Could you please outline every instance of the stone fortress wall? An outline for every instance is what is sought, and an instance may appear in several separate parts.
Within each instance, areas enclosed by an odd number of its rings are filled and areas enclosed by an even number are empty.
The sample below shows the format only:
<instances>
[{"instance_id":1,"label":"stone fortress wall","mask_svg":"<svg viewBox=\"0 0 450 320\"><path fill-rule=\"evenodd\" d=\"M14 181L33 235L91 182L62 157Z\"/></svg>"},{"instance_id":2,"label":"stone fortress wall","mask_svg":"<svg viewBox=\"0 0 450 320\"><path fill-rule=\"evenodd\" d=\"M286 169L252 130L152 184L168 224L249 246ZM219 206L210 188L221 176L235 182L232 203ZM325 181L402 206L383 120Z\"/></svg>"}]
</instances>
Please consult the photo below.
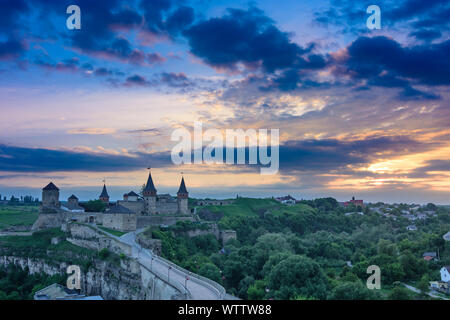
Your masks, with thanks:
<instances>
[{"instance_id":1,"label":"stone fortress wall","mask_svg":"<svg viewBox=\"0 0 450 320\"><path fill-rule=\"evenodd\" d=\"M103 218L102 225L107 228L123 231L123 232L132 231L136 230L137 226L137 218L136 214L130 213L132 214L109 214L105 213L104 215L103 213Z\"/></svg>"}]
</instances>

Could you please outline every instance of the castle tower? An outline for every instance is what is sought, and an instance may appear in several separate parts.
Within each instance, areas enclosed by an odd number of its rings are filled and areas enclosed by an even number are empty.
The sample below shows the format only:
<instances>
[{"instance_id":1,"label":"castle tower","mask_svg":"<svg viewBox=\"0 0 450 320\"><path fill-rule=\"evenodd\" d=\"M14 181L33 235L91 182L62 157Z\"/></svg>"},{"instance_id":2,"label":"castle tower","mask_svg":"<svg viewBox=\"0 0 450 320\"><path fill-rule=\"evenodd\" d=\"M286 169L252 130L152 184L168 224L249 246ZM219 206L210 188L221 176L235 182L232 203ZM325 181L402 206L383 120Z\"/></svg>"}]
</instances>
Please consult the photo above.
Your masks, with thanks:
<instances>
[{"instance_id":1,"label":"castle tower","mask_svg":"<svg viewBox=\"0 0 450 320\"><path fill-rule=\"evenodd\" d=\"M143 195L145 203L145 211L148 215L153 214L157 213L156 210L156 195L157 191L154 185L152 178L150 168L149 170L149 174L147 182L145 187L143 191Z\"/></svg>"},{"instance_id":2,"label":"castle tower","mask_svg":"<svg viewBox=\"0 0 450 320\"><path fill-rule=\"evenodd\" d=\"M79 204L79 200L75 195L71 195L68 199L68 204L74 206L78 206Z\"/></svg>"},{"instance_id":3,"label":"castle tower","mask_svg":"<svg viewBox=\"0 0 450 320\"><path fill-rule=\"evenodd\" d=\"M177 193L177 197L178 211L183 214L187 214L189 213L188 208L188 192L185 185L184 178L183 176L182 178L179 189Z\"/></svg>"},{"instance_id":4,"label":"castle tower","mask_svg":"<svg viewBox=\"0 0 450 320\"><path fill-rule=\"evenodd\" d=\"M109 200L110 198L107 191L106 186L105 184L104 184L102 192L100 196L99 195L99 200L100 200L105 203L109 203Z\"/></svg>"},{"instance_id":5,"label":"castle tower","mask_svg":"<svg viewBox=\"0 0 450 320\"><path fill-rule=\"evenodd\" d=\"M59 196L59 188L57 188L51 181L47 186L42 189L42 208L58 208L60 207Z\"/></svg>"}]
</instances>

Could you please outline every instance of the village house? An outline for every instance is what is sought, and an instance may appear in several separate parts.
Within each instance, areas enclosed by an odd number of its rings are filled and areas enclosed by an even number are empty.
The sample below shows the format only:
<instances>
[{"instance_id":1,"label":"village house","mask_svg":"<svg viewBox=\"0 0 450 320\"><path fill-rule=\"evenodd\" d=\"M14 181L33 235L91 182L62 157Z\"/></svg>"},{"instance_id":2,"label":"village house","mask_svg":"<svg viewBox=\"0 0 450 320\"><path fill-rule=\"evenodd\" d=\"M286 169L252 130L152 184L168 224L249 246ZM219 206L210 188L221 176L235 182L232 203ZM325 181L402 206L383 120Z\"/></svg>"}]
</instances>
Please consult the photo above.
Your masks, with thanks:
<instances>
[{"instance_id":1,"label":"village house","mask_svg":"<svg viewBox=\"0 0 450 320\"><path fill-rule=\"evenodd\" d=\"M441 281L446 282L450 282L450 266L445 266L440 269Z\"/></svg>"},{"instance_id":2,"label":"village house","mask_svg":"<svg viewBox=\"0 0 450 320\"><path fill-rule=\"evenodd\" d=\"M438 260L437 255L437 253L435 252L425 252L423 255L423 259L427 261L432 261L430 260L436 261Z\"/></svg>"},{"instance_id":3,"label":"village house","mask_svg":"<svg viewBox=\"0 0 450 320\"><path fill-rule=\"evenodd\" d=\"M279 197L275 198L275 200L283 204L291 205L296 203L297 200L291 196L289 195L281 197Z\"/></svg>"},{"instance_id":4,"label":"village house","mask_svg":"<svg viewBox=\"0 0 450 320\"><path fill-rule=\"evenodd\" d=\"M443 234L443 239L446 241L450 241L450 231L448 232L444 235Z\"/></svg>"},{"instance_id":5,"label":"village house","mask_svg":"<svg viewBox=\"0 0 450 320\"><path fill-rule=\"evenodd\" d=\"M352 197L352 199L348 201L344 202L344 206L347 207L353 204L353 206L354 204L357 208L358 206L363 208L364 207L364 203L363 200L356 200L355 197Z\"/></svg>"}]
</instances>

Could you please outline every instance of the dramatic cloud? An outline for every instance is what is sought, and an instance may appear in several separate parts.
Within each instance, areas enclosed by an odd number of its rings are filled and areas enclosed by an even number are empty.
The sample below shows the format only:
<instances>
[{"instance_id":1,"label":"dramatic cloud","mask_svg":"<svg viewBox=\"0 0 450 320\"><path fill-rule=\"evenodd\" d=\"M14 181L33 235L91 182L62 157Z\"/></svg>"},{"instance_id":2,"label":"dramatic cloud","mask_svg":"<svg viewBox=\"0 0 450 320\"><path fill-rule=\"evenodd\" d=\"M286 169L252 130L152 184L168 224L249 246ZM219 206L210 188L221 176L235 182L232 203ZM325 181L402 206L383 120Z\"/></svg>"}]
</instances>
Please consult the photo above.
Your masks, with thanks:
<instances>
[{"instance_id":1,"label":"dramatic cloud","mask_svg":"<svg viewBox=\"0 0 450 320\"><path fill-rule=\"evenodd\" d=\"M331 0L330 5L327 9L317 11L315 21L326 26L332 24L340 28L346 32L357 33L369 32L365 25L365 21L368 16L366 12L367 7L372 4L376 4L380 7L382 15L382 27L411 24L415 27L430 27L439 25L441 26L449 24L448 15L450 8L448 1L444 0L406 0L402 1L392 0L385 0L378 3L374 3L363 0Z\"/></svg>"},{"instance_id":2,"label":"dramatic cloud","mask_svg":"<svg viewBox=\"0 0 450 320\"><path fill-rule=\"evenodd\" d=\"M42 172L75 171L104 172L113 171L129 171L144 168L151 162L156 168L171 165L170 154L153 154L135 153L131 156L126 156L101 153L84 153L59 150L24 148L20 147L0 145L0 171L19 172Z\"/></svg>"},{"instance_id":3,"label":"dramatic cloud","mask_svg":"<svg viewBox=\"0 0 450 320\"><path fill-rule=\"evenodd\" d=\"M18 57L25 49L24 45L20 42L16 40L9 40L4 42L0 42L0 59L12 59Z\"/></svg>"},{"instance_id":4,"label":"dramatic cloud","mask_svg":"<svg viewBox=\"0 0 450 320\"><path fill-rule=\"evenodd\" d=\"M405 136L389 137L390 136L380 137L368 137L364 139L344 141L333 139L294 141L288 141L280 147L280 169L288 171L317 171L322 173L326 173L335 170L343 170L350 165L361 165L370 163L377 157L381 158L385 155L393 156L393 154L400 155L427 149L429 146Z\"/></svg>"},{"instance_id":5,"label":"dramatic cloud","mask_svg":"<svg viewBox=\"0 0 450 320\"><path fill-rule=\"evenodd\" d=\"M356 40L346 49L346 54L342 57L338 58L342 64L343 68L336 68L336 75L345 74L356 80L367 80L369 85L385 87L400 87L405 89L404 95L416 96L421 95L428 98L436 98L433 94L422 93L410 86L416 84L433 86L450 84L450 62L447 57L450 55L450 40L440 43L424 46L420 45L408 47L404 47L394 40L383 36L369 38L367 37L361 37Z\"/></svg>"},{"instance_id":6,"label":"dramatic cloud","mask_svg":"<svg viewBox=\"0 0 450 320\"><path fill-rule=\"evenodd\" d=\"M280 70L284 72L280 79L276 82L283 91L295 88L300 79L299 71L306 70L322 69L326 64L325 59L317 54L311 54L312 46L304 48L291 41L288 33L280 31L268 17L259 9L252 7L246 11L235 9L228 9L228 14L220 18L213 18L197 23L183 33L189 41L192 53L201 58L210 66L235 71L242 65L249 70L254 70L261 68L263 72L271 74Z\"/></svg>"}]
</instances>

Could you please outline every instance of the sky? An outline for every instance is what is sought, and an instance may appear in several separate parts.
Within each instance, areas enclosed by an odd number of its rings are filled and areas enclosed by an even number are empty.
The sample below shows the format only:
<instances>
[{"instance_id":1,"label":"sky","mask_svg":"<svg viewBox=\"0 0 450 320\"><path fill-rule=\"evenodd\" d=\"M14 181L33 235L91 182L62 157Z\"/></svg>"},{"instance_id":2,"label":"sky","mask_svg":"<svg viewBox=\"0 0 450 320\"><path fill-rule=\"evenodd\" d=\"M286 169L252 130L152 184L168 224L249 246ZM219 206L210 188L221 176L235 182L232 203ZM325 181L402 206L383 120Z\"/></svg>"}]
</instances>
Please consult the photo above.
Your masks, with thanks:
<instances>
[{"instance_id":1,"label":"sky","mask_svg":"<svg viewBox=\"0 0 450 320\"><path fill-rule=\"evenodd\" d=\"M74 193L82 200L97 199L105 179L112 200L120 199L123 193L139 189L146 180L150 165L158 193L176 193L183 173L191 197L227 198L237 196L266 197L290 194L299 199L333 197L341 201L354 197L368 201L450 204L450 77L449 2L441 0L362 1L358 0L302 1L296 0L278 1L134 0L0 0L0 196L40 195L42 187L52 181L60 188L62 200ZM204 127L224 132L228 129L279 129L279 172L273 175L261 175L258 166L248 164L173 164L170 154L175 144L170 135L178 128L192 129L195 121L201 121ZM68 5L78 5L81 11L81 29L69 30L66 25ZM381 11L381 29L368 29L366 7L377 4Z\"/></svg>"}]
</instances>

